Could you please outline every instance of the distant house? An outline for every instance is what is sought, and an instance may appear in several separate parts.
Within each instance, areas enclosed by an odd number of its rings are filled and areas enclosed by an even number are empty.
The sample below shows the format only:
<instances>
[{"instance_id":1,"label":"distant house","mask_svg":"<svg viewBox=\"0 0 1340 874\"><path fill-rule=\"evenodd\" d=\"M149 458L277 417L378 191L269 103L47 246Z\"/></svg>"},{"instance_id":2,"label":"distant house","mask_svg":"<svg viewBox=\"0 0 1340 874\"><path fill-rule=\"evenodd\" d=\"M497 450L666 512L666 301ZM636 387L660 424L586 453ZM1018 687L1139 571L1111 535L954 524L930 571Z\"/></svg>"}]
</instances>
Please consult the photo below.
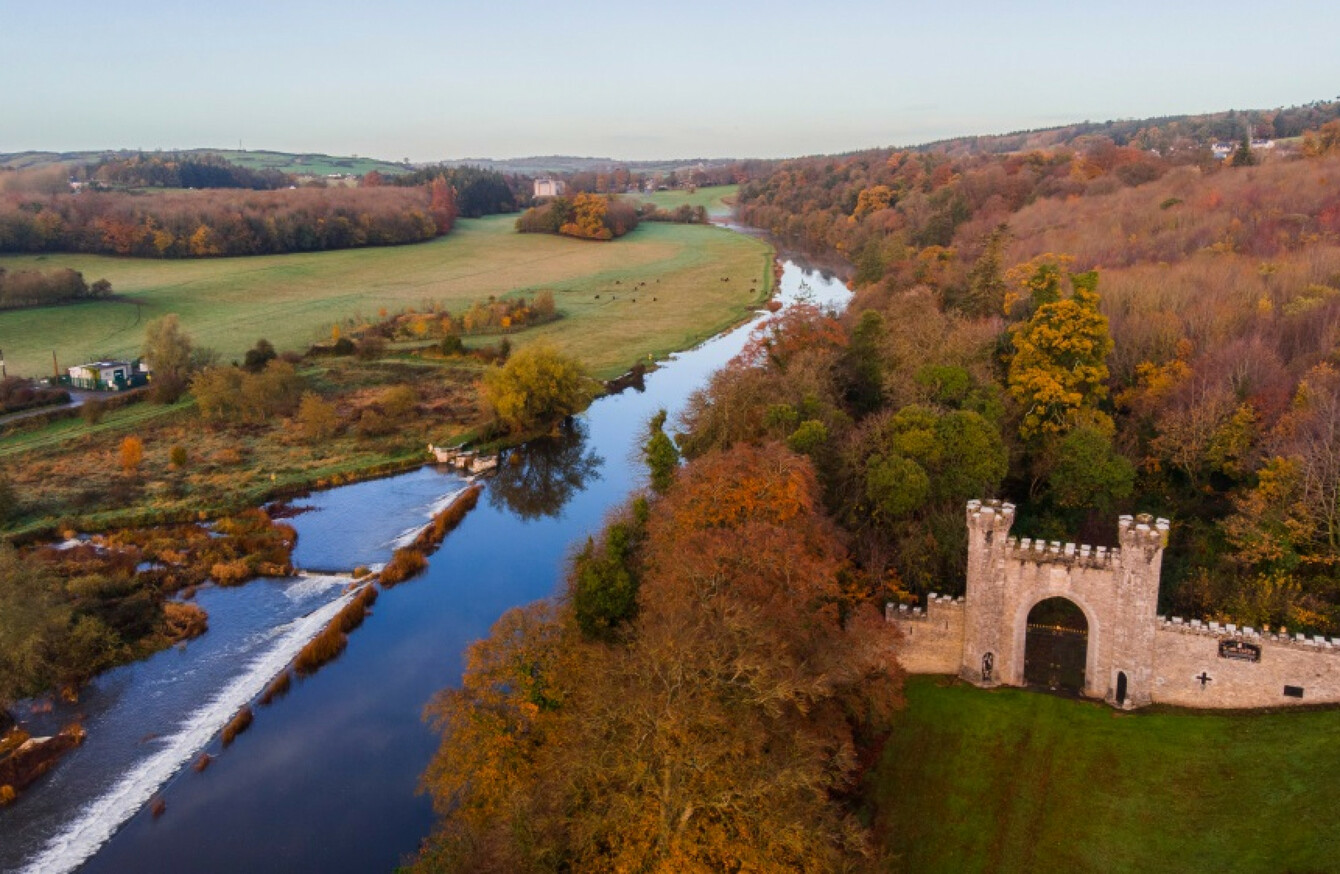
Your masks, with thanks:
<instances>
[{"instance_id":1,"label":"distant house","mask_svg":"<svg viewBox=\"0 0 1340 874\"><path fill-rule=\"evenodd\" d=\"M536 198L547 197L554 197L563 195L565 191L565 181L545 177L534 180L533 187L533 195Z\"/></svg>"},{"instance_id":2,"label":"distant house","mask_svg":"<svg viewBox=\"0 0 1340 874\"><path fill-rule=\"evenodd\" d=\"M79 365L68 368L68 384L76 389L107 391L118 391L146 384L148 380L148 367L138 360L132 361L97 361Z\"/></svg>"}]
</instances>

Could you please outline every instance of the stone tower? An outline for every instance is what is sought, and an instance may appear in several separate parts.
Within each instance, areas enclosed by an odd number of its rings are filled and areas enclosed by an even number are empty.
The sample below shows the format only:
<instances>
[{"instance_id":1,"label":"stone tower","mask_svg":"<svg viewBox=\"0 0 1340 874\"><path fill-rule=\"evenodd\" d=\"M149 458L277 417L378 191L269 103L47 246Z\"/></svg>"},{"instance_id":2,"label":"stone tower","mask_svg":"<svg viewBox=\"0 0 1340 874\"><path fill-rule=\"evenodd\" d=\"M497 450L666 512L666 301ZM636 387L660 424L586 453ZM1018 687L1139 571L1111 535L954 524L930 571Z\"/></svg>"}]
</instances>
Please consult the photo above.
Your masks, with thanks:
<instances>
[{"instance_id":1,"label":"stone tower","mask_svg":"<svg viewBox=\"0 0 1340 874\"><path fill-rule=\"evenodd\" d=\"M1002 621L1006 610L1005 575L1000 571L1007 550L1007 538L1014 519L1015 506L994 500L982 501L973 500L968 502L966 511L969 540L965 604L963 657L959 676L978 685L997 685L1002 681L996 663L1006 648L1007 623Z\"/></svg>"},{"instance_id":2,"label":"stone tower","mask_svg":"<svg viewBox=\"0 0 1340 874\"><path fill-rule=\"evenodd\" d=\"M1107 624L1110 643L1108 689L1106 698L1110 704L1128 709L1149 704L1153 690L1155 638L1157 627L1157 609L1162 556L1168 540L1169 521L1142 514L1136 517L1122 516L1119 520L1119 536L1121 547L1120 569L1115 578L1110 620Z\"/></svg>"}]
</instances>

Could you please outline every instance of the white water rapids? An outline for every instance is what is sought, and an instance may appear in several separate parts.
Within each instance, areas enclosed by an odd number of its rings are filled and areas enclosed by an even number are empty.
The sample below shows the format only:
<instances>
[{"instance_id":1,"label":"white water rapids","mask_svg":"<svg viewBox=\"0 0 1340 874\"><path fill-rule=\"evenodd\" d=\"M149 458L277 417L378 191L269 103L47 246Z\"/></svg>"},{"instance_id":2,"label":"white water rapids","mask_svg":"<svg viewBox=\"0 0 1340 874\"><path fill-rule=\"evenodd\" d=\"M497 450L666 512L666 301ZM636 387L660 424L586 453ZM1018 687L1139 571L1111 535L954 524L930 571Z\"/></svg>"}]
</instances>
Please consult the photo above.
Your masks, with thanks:
<instances>
[{"instance_id":1,"label":"white water rapids","mask_svg":"<svg viewBox=\"0 0 1340 874\"><path fill-rule=\"evenodd\" d=\"M167 782L170 778L214 737L237 711L262 692L268 683L288 666L305 644L324 628L353 595L348 592L312 612L266 632L275 643L252 661L240 674L181 723L176 733L161 740L162 748L128 772L113 787L84 807L69 825L21 868L23 874L62 874L73 870L90 857ZM345 584L349 581L343 577L311 577L298 584L304 586Z\"/></svg>"}]
</instances>

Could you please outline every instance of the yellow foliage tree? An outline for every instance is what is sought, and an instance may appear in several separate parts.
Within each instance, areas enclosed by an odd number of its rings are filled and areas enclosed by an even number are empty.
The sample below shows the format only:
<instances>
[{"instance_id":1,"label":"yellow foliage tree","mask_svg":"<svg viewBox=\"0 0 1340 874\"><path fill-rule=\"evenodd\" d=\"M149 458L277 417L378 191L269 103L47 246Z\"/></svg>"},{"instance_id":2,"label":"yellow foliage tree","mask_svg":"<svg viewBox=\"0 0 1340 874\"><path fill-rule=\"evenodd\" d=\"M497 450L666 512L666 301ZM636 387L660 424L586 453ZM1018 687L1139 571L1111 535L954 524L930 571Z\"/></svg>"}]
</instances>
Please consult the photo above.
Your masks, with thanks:
<instances>
[{"instance_id":1,"label":"yellow foliage tree","mask_svg":"<svg viewBox=\"0 0 1340 874\"><path fill-rule=\"evenodd\" d=\"M562 234L591 240L610 240L613 235L604 222L607 211L607 199L598 195L582 193L576 196L573 201L573 220L564 224L559 228Z\"/></svg>"},{"instance_id":2,"label":"yellow foliage tree","mask_svg":"<svg viewBox=\"0 0 1340 874\"><path fill-rule=\"evenodd\" d=\"M588 381L580 363L543 344L537 344L525 348L511 356L504 366L491 369L485 376L482 389L485 402L501 425L513 433L524 431L577 412L591 396Z\"/></svg>"},{"instance_id":3,"label":"yellow foliage tree","mask_svg":"<svg viewBox=\"0 0 1340 874\"><path fill-rule=\"evenodd\" d=\"M138 436L130 435L122 441L119 451L119 462L123 471L128 474L133 474L141 465L143 458L143 442Z\"/></svg>"},{"instance_id":4,"label":"yellow foliage tree","mask_svg":"<svg viewBox=\"0 0 1340 874\"><path fill-rule=\"evenodd\" d=\"M1071 274L1072 296L1060 297L1059 268L1052 264L1042 265L1029 283L1035 288L1034 300L1040 302L1029 321L1011 327L1015 352L1010 362L1007 382L1009 393L1024 409L1019 432L1024 439L1067 432L1076 422L1079 412L1087 410L1096 414L1097 403L1107 395L1108 368L1105 360L1113 347L1106 318L1098 310L1097 273Z\"/></svg>"}]
</instances>

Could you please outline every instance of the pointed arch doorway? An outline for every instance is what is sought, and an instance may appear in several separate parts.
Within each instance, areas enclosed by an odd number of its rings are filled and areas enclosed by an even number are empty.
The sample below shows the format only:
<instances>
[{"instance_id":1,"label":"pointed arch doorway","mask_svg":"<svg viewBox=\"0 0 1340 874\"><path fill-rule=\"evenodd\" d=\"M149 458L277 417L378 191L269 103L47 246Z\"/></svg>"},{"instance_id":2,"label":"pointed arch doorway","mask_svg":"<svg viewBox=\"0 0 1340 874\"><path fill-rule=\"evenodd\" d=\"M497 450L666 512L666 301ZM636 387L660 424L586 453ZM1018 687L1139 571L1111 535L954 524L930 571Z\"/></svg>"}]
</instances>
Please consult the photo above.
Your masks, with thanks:
<instances>
[{"instance_id":1,"label":"pointed arch doorway","mask_svg":"<svg viewBox=\"0 0 1340 874\"><path fill-rule=\"evenodd\" d=\"M1027 620L1025 648L1025 684L1078 695L1084 692L1089 631L1088 622L1082 610L1072 601L1063 597L1052 597L1040 601L1030 610Z\"/></svg>"}]
</instances>

